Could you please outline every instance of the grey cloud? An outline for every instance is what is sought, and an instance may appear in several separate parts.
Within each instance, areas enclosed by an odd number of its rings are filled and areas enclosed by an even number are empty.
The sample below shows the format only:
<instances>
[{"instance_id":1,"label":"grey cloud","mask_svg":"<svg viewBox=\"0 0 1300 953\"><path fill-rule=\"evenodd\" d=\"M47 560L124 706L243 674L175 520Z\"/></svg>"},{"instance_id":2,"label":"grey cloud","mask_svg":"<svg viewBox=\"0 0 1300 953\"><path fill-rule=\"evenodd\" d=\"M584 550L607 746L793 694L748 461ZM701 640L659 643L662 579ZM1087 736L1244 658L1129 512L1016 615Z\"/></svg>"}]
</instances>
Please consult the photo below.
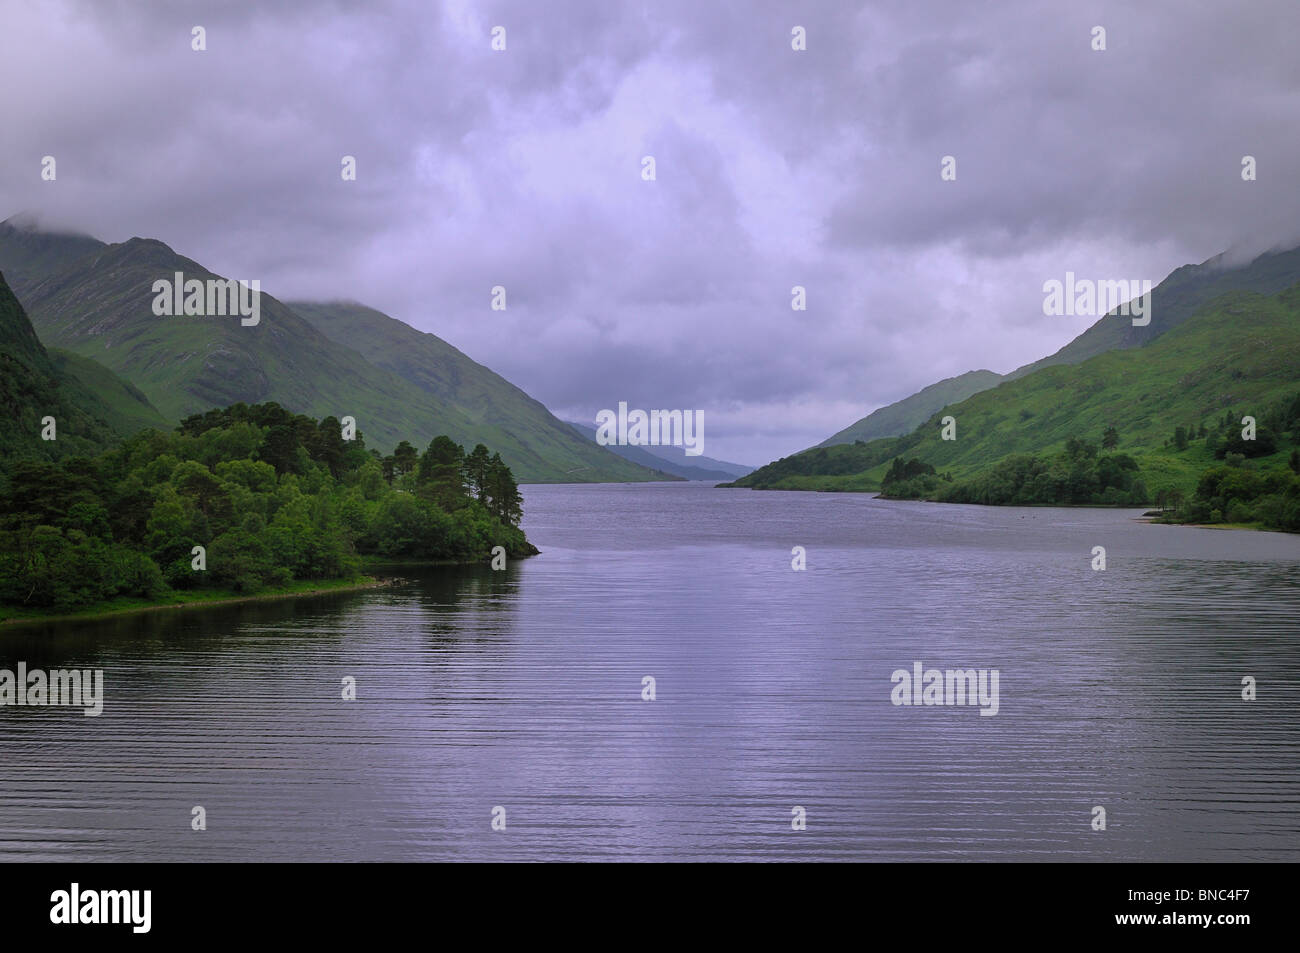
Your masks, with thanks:
<instances>
[{"instance_id":1,"label":"grey cloud","mask_svg":"<svg viewBox=\"0 0 1300 953\"><path fill-rule=\"evenodd\" d=\"M258 277L276 297L355 298L444 337L553 407L596 410L619 400L717 411L709 454L758 463L814 444L860 415L939 379L981 366L1004 371L1055 350L1084 327L1041 317L1041 281L1065 270L1153 277L1229 248L1254 251L1297 236L1300 74L1293 48L1300 12L1292 2L1045 5L1040 3L660 2L232 2L70 0L8 11L0 92L8 133L0 143L0 217L25 209L110 241L151 235L222 273ZM789 287L808 286L809 312L790 311ZM488 310L492 285L508 286L509 312ZM59 182L39 182L39 159L57 156ZM958 182L939 182L939 158L957 156ZM1241 155L1258 157L1259 181L1240 182ZM1094 23L1108 27L1106 53L1087 48ZM488 29L507 27L508 52L490 51ZM357 156L358 181L340 181L342 155ZM208 28L208 52L190 50L192 25ZM640 181L640 157L657 159L658 182ZM806 27L809 50L790 50L790 28Z\"/></svg>"}]
</instances>

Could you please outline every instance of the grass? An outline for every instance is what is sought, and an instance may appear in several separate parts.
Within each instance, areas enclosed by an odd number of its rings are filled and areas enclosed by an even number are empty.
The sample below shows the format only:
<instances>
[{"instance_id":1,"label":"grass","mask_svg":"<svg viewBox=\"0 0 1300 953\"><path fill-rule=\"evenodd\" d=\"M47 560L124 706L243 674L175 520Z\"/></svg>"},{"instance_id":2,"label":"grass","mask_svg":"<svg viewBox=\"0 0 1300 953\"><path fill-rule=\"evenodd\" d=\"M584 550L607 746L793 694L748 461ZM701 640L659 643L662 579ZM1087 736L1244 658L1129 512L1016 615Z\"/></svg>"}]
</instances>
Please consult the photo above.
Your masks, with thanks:
<instances>
[{"instance_id":1,"label":"grass","mask_svg":"<svg viewBox=\"0 0 1300 953\"><path fill-rule=\"evenodd\" d=\"M198 608L290 597L362 590L387 585L388 581L364 574L347 579L329 580L296 580L283 586L266 589L256 593L239 593L232 590L210 589L187 591L173 591L155 600L120 598L84 610L19 610L23 615L14 615L15 609L0 606L0 625L34 622L90 620L106 617L170 609Z\"/></svg>"}]
</instances>

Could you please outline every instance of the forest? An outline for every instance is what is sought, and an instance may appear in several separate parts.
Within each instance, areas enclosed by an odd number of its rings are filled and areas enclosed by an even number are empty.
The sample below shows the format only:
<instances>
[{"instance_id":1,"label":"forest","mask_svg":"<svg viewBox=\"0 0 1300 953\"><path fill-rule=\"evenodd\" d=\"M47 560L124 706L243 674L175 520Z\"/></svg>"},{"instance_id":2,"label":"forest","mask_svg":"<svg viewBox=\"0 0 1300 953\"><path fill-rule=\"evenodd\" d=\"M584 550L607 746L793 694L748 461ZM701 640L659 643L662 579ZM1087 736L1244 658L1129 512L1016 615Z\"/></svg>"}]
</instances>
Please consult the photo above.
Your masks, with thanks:
<instances>
[{"instance_id":1,"label":"forest","mask_svg":"<svg viewBox=\"0 0 1300 953\"><path fill-rule=\"evenodd\" d=\"M496 545L513 558L537 553L520 528L521 497L510 469L481 443L468 452L445 435L436 437L422 453L404 440L388 457L366 448L362 432L347 440L338 418L312 419L270 404L240 404L189 417L172 433L149 429L94 457L10 461L0 476L0 604L11 609L84 609L123 599L154 601L184 590L215 590L243 596L301 581L358 578L364 557L415 561L488 562Z\"/></svg>"}]
</instances>

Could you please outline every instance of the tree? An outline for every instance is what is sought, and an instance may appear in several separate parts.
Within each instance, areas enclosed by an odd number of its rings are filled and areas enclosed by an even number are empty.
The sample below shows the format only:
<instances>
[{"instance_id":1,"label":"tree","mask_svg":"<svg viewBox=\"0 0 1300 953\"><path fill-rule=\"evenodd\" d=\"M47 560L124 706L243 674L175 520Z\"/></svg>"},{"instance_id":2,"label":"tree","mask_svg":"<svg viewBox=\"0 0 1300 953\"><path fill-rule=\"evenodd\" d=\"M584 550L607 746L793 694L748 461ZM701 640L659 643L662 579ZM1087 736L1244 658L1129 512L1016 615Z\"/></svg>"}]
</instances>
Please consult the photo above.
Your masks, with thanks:
<instances>
[{"instance_id":1,"label":"tree","mask_svg":"<svg viewBox=\"0 0 1300 953\"><path fill-rule=\"evenodd\" d=\"M398 444L393 453L394 473L397 477L405 476L416 468L418 461L418 452L408 441L404 440Z\"/></svg>"},{"instance_id":2,"label":"tree","mask_svg":"<svg viewBox=\"0 0 1300 953\"><path fill-rule=\"evenodd\" d=\"M275 467L278 474L298 471L297 462L297 452L299 445L298 435L292 426L281 424L270 426L259 454L261 459Z\"/></svg>"},{"instance_id":3,"label":"tree","mask_svg":"<svg viewBox=\"0 0 1300 953\"><path fill-rule=\"evenodd\" d=\"M422 495L449 512L464 504L466 496L462 469L465 457L463 448L445 435L436 436L420 459L417 475L417 484Z\"/></svg>"},{"instance_id":4,"label":"tree","mask_svg":"<svg viewBox=\"0 0 1300 953\"><path fill-rule=\"evenodd\" d=\"M341 422L331 415L320 422L317 433L317 446L313 457L326 465L333 477L337 478L343 474L344 463L348 448L342 437Z\"/></svg>"},{"instance_id":5,"label":"tree","mask_svg":"<svg viewBox=\"0 0 1300 953\"><path fill-rule=\"evenodd\" d=\"M1097 447L1081 439L1072 437L1067 440L1065 447L1065 456L1071 460L1093 460L1097 454Z\"/></svg>"},{"instance_id":6,"label":"tree","mask_svg":"<svg viewBox=\"0 0 1300 953\"><path fill-rule=\"evenodd\" d=\"M489 494L489 511L503 523L516 526L522 517L522 499L510 469L505 465L498 453L494 453L488 464L486 477Z\"/></svg>"},{"instance_id":7,"label":"tree","mask_svg":"<svg viewBox=\"0 0 1300 953\"><path fill-rule=\"evenodd\" d=\"M1225 455L1230 452L1239 454L1247 458L1252 458L1271 454L1277 450L1275 437L1270 430L1260 425L1257 429L1254 440L1245 440L1238 429L1233 429L1225 441L1223 448Z\"/></svg>"},{"instance_id":8,"label":"tree","mask_svg":"<svg viewBox=\"0 0 1300 953\"><path fill-rule=\"evenodd\" d=\"M1187 432L1184 427L1178 426L1175 431L1173 440L1176 451L1181 451L1185 450L1187 446Z\"/></svg>"},{"instance_id":9,"label":"tree","mask_svg":"<svg viewBox=\"0 0 1300 953\"><path fill-rule=\"evenodd\" d=\"M490 463L489 453L485 445L480 443L466 456L462 468L465 483L472 494L482 503L486 502L488 491L488 471Z\"/></svg>"},{"instance_id":10,"label":"tree","mask_svg":"<svg viewBox=\"0 0 1300 953\"><path fill-rule=\"evenodd\" d=\"M1113 449L1117 447L1119 440L1118 432L1113 425L1107 426L1104 432L1102 440L1102 447L1105 449Z\"/></svg>"},{"instance_id":11,"label":"tree","mask_svg":"<svg viewBox=\"0 0 1300 953\"><path fill-rule=\"evenodd\" d=\"M1293 450L1289 458L1288 465L1293 472L1300 474L1300 450L1294 449Z\"/></svg>"},{"instance_id":12,"label":"tree","mask_svg":"<svg viewBox=\"0 0 1300 953\"><path fill-rule=\"evenodd\" d=\"M341 579L356 575L357 553L484 561L494 545L505 545L511 556L535 553L519 526L523 499L503 459L480 444L469 457L449 436L436 437L422 456L404 440L388 458L343 440L337 419L313 420L270 405L239 405L191 416L174 432L147 431L94 458L67 456L54 463L0 459L0 606L81 608L128 595L153 599L172 588L185 590L223 587L247 593L301 579ZM469 498L464 484L468 476L481 504ZM404 493L390 486L400 475Z\"/></svg>"}]
</instances>

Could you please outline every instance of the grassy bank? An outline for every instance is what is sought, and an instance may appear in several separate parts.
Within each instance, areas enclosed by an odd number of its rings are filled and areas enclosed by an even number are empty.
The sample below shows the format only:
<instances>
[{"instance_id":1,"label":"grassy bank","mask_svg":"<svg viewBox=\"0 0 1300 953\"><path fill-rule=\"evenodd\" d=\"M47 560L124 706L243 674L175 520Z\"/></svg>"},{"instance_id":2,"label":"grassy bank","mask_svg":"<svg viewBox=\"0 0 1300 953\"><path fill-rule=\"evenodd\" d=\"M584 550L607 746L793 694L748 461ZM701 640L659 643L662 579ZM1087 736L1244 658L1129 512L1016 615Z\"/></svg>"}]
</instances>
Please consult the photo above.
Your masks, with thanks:
<instances>
[{"instance_id":1,"label":"grassy bank","mask_svg":"<svg viewBox=\"0 0 1300 953\"><path fill-rule=\"evenodd\" d=\"M0 607L0 626L31 622L84 621L110 617L174 609L201 608L295 597L322 595L378 588L390 585L392 580L363 575L348 579L330 580L301 580L253 594L242 594L229 590L211 589L173 592L156 600L121 598L79 611L35 610Z\"/></svg>"}]
</instances>

